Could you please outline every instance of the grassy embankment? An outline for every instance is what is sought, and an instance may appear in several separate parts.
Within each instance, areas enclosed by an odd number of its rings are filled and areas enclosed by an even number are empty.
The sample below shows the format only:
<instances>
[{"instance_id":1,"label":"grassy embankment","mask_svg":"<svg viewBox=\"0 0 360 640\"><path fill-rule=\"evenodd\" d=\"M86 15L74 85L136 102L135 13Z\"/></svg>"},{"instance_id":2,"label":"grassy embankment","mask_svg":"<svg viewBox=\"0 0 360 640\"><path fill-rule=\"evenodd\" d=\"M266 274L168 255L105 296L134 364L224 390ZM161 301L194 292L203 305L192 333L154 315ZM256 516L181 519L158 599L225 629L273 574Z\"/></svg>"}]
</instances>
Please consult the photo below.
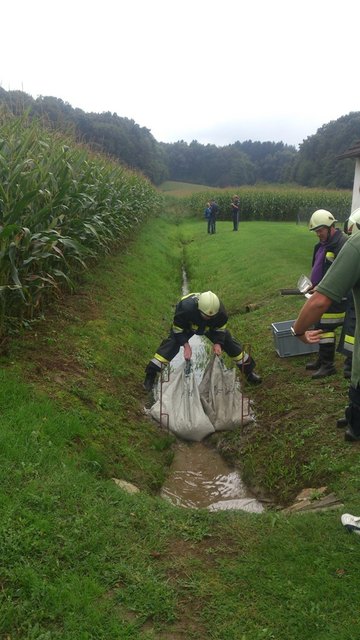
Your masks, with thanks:
<instances>
[{"instance_id":1,"label":"grassy embankment","mask_svg":"<svg viewBox=\"0 0 360 640\"><path fill-rule=\"evenodd\" d=\"M248 640L358 639L359 539L342 529L339 511L288 517L274 509L262 515L233 512L215 513L178 509L155 497L171 458L171 439L143 416L141 409L147 399L141 389L144 365L167 330L181 287L181 266L184 262L192 290L212 288L224 299L230 315L230 328L251 348L264 379L263 386L251 390L258 422L243 433L226 433L217 440L225 453L240 464L247 481L285 506L302 487L326 484L345 502L345 510L360 513L358 447L345 444L334 423L344 407L347 386L341 375L341 356L338 376L314 383L304 371L305 357L282 360L275 354L270 323L295 317L303 299L279 297L281 287L294 287L300 272L308 272L314 238L305 228L287 223L242 222L238 235L231 232L231 222L219 222L216 236L207 236L204 222L177 219L175 223L162 217L148 223L120 258L107 258L95 272L88 274L82 291L66 300L38 330L11 342L9 355L2 358L1 381L1 600L0 635L11 640L185 639ZM135 482L143 492L131 496L116 488L112 476ZM259 307L251 313L243 313L249 302Z\"/></svg>"}]
</instances>

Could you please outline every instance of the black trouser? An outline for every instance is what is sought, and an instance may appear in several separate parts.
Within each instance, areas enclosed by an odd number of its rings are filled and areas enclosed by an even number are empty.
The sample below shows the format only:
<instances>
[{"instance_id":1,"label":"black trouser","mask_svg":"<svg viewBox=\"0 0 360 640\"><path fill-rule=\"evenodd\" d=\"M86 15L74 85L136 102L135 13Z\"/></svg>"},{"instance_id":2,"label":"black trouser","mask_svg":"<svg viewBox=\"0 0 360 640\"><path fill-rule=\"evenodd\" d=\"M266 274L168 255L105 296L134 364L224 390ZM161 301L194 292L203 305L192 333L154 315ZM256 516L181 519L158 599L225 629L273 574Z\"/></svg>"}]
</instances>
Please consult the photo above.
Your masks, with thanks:
<instances>
[{"instance_id":1,"label":"black trouser","mask_svg":"<svg viewBox=\"0 0 360 640\"><path fill-rule=\"evenodd\" d=\"M335 359L336 339L336 334L335 332L337 328L342 327L344 320L343 316L338 322L327 323L322 317L315 325L315 329L321 329L324 333L320 336L318 358L321 364L330 365L334 363Z\"/></svg>"},{"instance_id":2,"label":"black trouser","mask_svg":"<svg viewBox=\"0 0 360 640\"><path fill-rule=\"evenodd\" d=\"M349 354L345 357L344 362L344 374L351 374L352 366L352 360L353 356L351 352L349 352Z\"/></svg>"},{"instance_id":3,"label":"black trouser","mask_svg":"<svg viewBox=\"0 0 360 640\"><path fill-rule=\"evenodd\" d=\"M349 404L345 411L345 415L347 419L350 428L352 432L355 436L360 438L360 389L358 385L356 388L350 385L349 392Z\"/></svg>"},{"instance_id":4,"label":"black trouser","mask_svg":"<svg viewBox=\"0 0 360 640\"><path fill-rule=\"evenodd\" d=\"M335 357L335 343L333 343L327 344L329 343L321 344L320 342L319 347L319 359L321 364L330 365L334 363Z\"/></svg>"},{"instance_id":5,"label":"black trouser","mask_svg":"<svg viewBox=\"0 0 360 640\"><path fill-rule=\"evenodd\" d=\"M232 358L236 365L247 375L252 372L255 366L255 362L250 355L243 351L242 344L234 338L228 330L225 330L224 342L222 348L228 356ZM147 366L146 371L157 369L158 371L164 365L170 362L176 356L180 349L179 343L173 331L171 330L168 337L162 342L153 358ZM206 332L204 335L213 343L217 342L212 336L211 332ZM186 333L187 341L194 335L194 332Z\"/></svg>"},{"instance_id":6,"label":"black trouser","mask_svg":"<svg viewBox=\"0 0 360 640\"><path fill-rule=\"evenodd\" d=\"M213 234L216 232L216 219L214 218L210 218L209 221L209 225L210 233Z\"/></svg>"},{"instance_id":7,"label":"black trouser","mask_svg":"<svg viewBox=\"0 0 360 640\"><path fill-rule=\"evenodd\" d=\"M239 218L239 213L237 210L235 213L234 211L232 215L233 221L233 230L238 230Z\"/></svg>"}]
</instances>

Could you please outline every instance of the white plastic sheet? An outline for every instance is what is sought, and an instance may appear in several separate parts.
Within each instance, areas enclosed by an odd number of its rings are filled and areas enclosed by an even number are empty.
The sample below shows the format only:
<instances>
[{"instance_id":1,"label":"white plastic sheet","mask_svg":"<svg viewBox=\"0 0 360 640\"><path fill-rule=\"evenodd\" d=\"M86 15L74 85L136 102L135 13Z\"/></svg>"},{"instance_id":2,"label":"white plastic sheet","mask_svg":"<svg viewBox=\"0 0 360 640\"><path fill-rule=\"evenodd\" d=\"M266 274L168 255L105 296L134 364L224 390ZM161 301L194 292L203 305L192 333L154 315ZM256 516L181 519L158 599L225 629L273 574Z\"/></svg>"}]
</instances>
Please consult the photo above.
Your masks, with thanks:
<instances>
[{"instance_id":1,"label":"white plastic sheet","mask_svg":"<svg viewBox=\"0 0 360 640\"><path fill-rule=\"evenodd\" d=\"M199 386L200 397L205 412L209 418L216 431L225 430L232 430L244 424L249 423L253 419L250 413L250 405L249 400L242 395L235 369L227 369L221 357L213 355L206 368L201 382Z\"/></svg>"},{"instance_id":2,"label":"white plastic sheet","mask_svg":"<svg viewBox=\"0 0 360 640\"><path fill-rule=\"evenodd\" d=\"M160 397L150 409L151 416L160 423L160 412L168 415L168 424L169 430L177 436L186 440L195 441L200 441L215 430L209 418L204 411L200 397L199 390L191 365L185 361L170 374L169 381L162 383L162 402L160 407Z\"/></svg>"}]
</instances>

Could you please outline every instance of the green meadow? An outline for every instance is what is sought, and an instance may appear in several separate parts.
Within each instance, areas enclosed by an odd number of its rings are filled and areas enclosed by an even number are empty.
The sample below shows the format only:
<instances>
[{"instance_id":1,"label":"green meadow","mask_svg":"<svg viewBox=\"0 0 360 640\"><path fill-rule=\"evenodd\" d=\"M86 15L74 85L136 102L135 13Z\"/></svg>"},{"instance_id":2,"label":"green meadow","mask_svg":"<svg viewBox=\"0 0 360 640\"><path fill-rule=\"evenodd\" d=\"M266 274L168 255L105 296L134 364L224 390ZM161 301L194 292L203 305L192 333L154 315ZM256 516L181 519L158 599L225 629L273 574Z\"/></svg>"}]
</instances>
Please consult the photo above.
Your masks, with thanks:
<instances>
[{"instance_id":1,"label":"green meadow","mask_svg":"<svg viewBox=\"0 0 360 640\"><path fill-rule=\"evenodd\" d=\"M229 219L218 222L216 235L208 236L205 221L188 214L186 206L166 197L162 214L144 221L118 255L104 256L91 271L84 272L76 290L51 303L44 321L33 322L28 330L13 336L2 348L1 362L0 497L0 638L8 640L357 640L360 636L358 596L360 589L360 538L341 527L340 516L344 511L360 515L360 475L359 446L345 443L336 423L346 406L347 384L342 375L342 356L337 354L338 375L314 382L304 368L310 356L281 358L276 354L271 324L295 318L305 299L299 296L281 297L280 288L294 288L300 274L309 274L314 237L305 226L289 222L242 221L236 234ZM251 351L264 384L246 389L253 402L257 422L238 431L218 434L208 440L240 471L247 484L269 505L264 514L183 509L171 505L158 496L173 456L174 437L160 429L143 413L150 401L142 389L144 367L169 329L175 304L181 293L183 268L192 291L212 289L222 298L229 313L229 328ZM303 488L311 488L314 502L325 485L345 505L339 509L295 515L282 512ZM114 477L134 483L141 492L128 495L113 482Z\"/></svg>"}]
</instances>

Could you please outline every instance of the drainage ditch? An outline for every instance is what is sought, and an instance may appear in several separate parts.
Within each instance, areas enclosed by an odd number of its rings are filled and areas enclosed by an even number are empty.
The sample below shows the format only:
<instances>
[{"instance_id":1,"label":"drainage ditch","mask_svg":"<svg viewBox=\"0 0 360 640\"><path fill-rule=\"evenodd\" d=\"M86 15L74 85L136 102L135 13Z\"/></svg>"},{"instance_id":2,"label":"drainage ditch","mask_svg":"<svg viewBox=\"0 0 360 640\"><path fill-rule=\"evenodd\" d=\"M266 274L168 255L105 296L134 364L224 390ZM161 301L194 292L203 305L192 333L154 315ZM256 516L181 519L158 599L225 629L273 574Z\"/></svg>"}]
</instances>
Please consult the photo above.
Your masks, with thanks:
<instances>
[{"instance_id":1,"label":"drainage ditch","mask_svg":"<svg viewBox=\"0 0 360 640\"><path fill-rule=\"evenodd\" d=\"M237 470L231 467L211 444L203 442L187 442L177 439L174 449L174 458L169 470L167 479L161 490L160 494L163 498L180 507L191 508L206 508L211 511L234 509L259 513L264 511L264 506L253 495L243 482ZM203 337L194 335L190 340L192 351L192 362L195 378L200 382L208 357ZM178 355L171 361L171 369L176 369L183 361L183 348L181 348Z\"/></svg>"}]
</instances>

